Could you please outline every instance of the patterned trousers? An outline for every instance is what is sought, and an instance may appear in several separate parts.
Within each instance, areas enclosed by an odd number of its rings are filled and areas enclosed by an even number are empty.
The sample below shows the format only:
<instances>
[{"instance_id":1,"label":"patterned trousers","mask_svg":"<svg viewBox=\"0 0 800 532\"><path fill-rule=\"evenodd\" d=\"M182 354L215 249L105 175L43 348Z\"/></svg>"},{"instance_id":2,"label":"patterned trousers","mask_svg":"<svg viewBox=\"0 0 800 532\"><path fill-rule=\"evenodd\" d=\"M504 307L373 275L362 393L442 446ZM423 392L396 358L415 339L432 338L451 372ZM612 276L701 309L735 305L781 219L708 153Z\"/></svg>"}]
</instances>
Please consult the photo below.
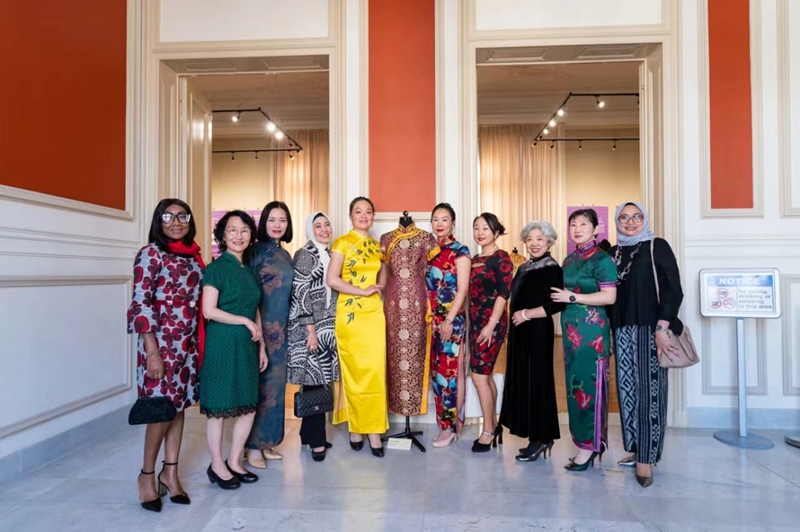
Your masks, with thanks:
<instances>
[{"instance_id":1,"label":"patterned trousers","mask_svg":"<svg viewBox=\"0 0 800 532\"><path fill-rule=\"evenodd\" d=\"M615 339L616 373L624 447L627 452L635 453L636 462L648 464L659 463L663 451L667 417L668 389L668 376L667 369L661 367L658 360L653 327L645 326L625 326L615 330Z\"/></svg>"},{"instance_id":2,"label":"patterned trousers","mask_svg":"<svg viewBox=\"0 0 800 532\"><path fill-rule=\"evenodd\" d=\"M454 425L457 418L457 387L459 356L461 342L451 340L443 343L439 338L438 328L435 328L432 336L431 361L431 374L436 406L437 422L441 430L455 429ZM463 324L460 330L463 334Z\"/></svg>"}]
</instances>

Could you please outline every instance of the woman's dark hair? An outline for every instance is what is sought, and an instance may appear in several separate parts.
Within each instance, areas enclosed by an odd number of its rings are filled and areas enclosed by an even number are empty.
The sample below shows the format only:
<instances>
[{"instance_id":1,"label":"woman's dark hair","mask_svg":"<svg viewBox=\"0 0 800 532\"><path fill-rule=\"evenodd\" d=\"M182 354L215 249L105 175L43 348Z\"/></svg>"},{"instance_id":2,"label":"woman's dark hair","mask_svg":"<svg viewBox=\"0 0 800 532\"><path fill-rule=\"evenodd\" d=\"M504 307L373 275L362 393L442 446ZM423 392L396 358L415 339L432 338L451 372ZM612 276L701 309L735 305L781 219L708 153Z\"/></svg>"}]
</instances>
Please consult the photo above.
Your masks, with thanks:
<instances>
[{"instance_id":1,"label":"woman's dark hair","mask_svg":"<svg viewBox=\"0 0 800 532\"><path fill-rule=\"evenodd\" d=\"M355 206L358 202L363 201L367 202L370 206L374 214L375 212L375 208L373 202L369 198L362 196L358 196L351 201L349 207L349 214L352 215L353 210Z\"/></svg>"},{"instance_id":2,"label":"woman's dark hair","mask_svg":"<svg viewBox=\"0 0 800 532\"><path fill-rule=\"evenodd\" d=\"M162 215L167 212L167 208L173 205L177 205L184 209L186 213L190 215L189 227L189 231L182 241L185 245L190 246L193 242L196 236L196 227L195 222L190 206L180 199L170 198L160 200L154 211L149 234L148 243L155 243L158 248L162 251L166 251L168 243L172 240L166 236L163 230L163 226Z\"/></svg>"},{"instance_id":3,"label":"woman's dark hair","mask_svg":"<svg viewBox=\"0 0 800 532\"><path fill-rule=\"evenodd\" d=\"M490 229L497 237L502 236L506 234L506 229L500 222L496 215L492 214L493 213L483 212L473 220L473 226L479 218L483 218L486 222Z\"/></svg>"},{"instance_id":4,"label":"woman's dark hair","mask_svg":"<svg viewBox=\"0 0 800 532\"><path fill-rule=\"evenodd\" d=\"M595 210L590 208L582 209L575 211L569 216L568 223L571 223L576 217L582 216L586 218L591 223L593 227L597 227L599 224L598 216Z\"/></svg>"},{"instance_id":5,"label":"woman's dark hair","mask_svg":"<svg viewBox=\"0 0 800 532\"><path fill-rule=\"evenodd\" d=\"M612 246L608 240L604 239L605 240L600 241L597 246L604 251L608 251Z\"/></svg>"},{"instance_id":6,"label":"woman's dark hair","mask_svg":"<svg viewBox=\"0 0 800 532\"><path fill-rule=\"evenodd\" d=\"M228 224L231 218L237 217L241 219L243 223L249 227L251 231L250 242L244 253L243 259L243 263L249 264L253 245L256 241L256 226L252 216L241 210L233 210L227 212L219 221L214 229L213 233L214 239L218 245L220 253L227 251L227 245L225 242L225 232Z\"/></svg>"},{"instance_id":7,"label":"woman's dark hair","mask_svg":"<svg viewBox=\"0 0 800 532\"><path fill-rule=\"evenodd\" d=\"M293 235L293 225L291 215L288 207L283 201L272 201L267 204L262 211L258 227L257 236L259 242L271 240L266 228L267 220L272 210L279 208L285 211L287 220L287 227L285 233L279 240L288 243L292 241Z\"/></svg>"},{"instance_id":8,"label":"woman's dark hair","mask_svg":"<svg viewBox=\"0 0 800 532\"><path fill-rule=\"evenodd\" d=\"M431 218L433 218L434 213L438 210L446 210L451 217L452 221L455 222L456 220L456 214L452 206L448 203L444 202L436 205L431 212Z\"/></svg>"}]
</instances>

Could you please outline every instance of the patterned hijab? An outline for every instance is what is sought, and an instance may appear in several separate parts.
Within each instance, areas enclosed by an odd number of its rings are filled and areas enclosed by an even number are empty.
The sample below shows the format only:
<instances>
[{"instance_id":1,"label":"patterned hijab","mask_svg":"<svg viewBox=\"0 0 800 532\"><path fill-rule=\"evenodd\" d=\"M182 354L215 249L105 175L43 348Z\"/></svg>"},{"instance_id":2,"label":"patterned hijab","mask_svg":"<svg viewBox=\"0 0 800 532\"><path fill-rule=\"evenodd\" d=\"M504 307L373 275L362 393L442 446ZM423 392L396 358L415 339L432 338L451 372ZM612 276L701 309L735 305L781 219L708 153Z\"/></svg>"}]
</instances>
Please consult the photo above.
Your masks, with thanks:
<instances>
[{"instance_id":1,"label":"patterned hijab","mask_svg":"<svg viewBox=\"0 0 800 532\"><path fill-rule=\"evenodd\" d=\"M617 242L620 247L637 245L642 242L653 240L656 237L649 227L649 215L643 206L639 202L629 201L621 204L617 207L614 220L617 232ZM644 217L641 230L633 236L624 235L621 230L621 225L619 221L620 212L628 205L632 205L638 208L642 213Z\"/></svg>"},{"instance_id":2,"label":"patterned hijab","mask_svg":"<svg viewBox=\"0 0 800 532\"><path fill-rule=\"evenodd\" d=\"M330 261L330 254L327 246L317 240L314 234L313 224L315 219L321 215L327 220L329 220L326 214L320 211L318 211L311 214L306 220L306 235L310 243L312 243L317 250L323 267L323 279L327 279L327 273ZM326 293L326 308L330 305L331 297L331 289L325 280L324 282Z\"/></svg>"}]
</instances>

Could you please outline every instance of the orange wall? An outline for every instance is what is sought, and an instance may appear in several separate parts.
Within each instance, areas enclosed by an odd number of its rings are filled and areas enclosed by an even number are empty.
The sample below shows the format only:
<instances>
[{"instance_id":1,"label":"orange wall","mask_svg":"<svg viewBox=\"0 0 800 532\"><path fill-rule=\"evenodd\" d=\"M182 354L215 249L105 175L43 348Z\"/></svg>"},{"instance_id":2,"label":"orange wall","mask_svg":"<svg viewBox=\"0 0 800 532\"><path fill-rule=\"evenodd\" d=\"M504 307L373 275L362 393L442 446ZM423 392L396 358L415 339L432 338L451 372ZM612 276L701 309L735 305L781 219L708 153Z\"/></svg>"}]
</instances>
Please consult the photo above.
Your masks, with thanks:
<instances>
[{"instance_id":1,"label":"orange wall","mask_svg":"<svg viewBox=\"0 0 800 532\"><path fill-rule=\"evenodd\" d=\"M125 209L126 121L126 0L37 0L33 1L3 1L0 10L0 48L3 52L3 78L0 84L0 100L4 105L3 123L0 129L0 184L120 209Z\"/></svg>"},{"instance_id":2,"label":"orange wall","mask_svg":"<svg viewBox=\"0 0 800 532\"><path fill-rule=\"evenodd\" d=\"M711 208L753 208L753 197L752 123L750 53L749 0L708 0L709 65L711 193Z\"/></svg>"},{"instance_id":3,"label":"orange wall","mask_svg":"<svg viewBox=\"0 0 800 532\"><path fill-rule=\"evenodd\" d=\"M369 163L370 196L379 211L428 211L435 205L436 156L435 91L435 39L434 0L369 0Z\"/></svg>"}]
</instances>

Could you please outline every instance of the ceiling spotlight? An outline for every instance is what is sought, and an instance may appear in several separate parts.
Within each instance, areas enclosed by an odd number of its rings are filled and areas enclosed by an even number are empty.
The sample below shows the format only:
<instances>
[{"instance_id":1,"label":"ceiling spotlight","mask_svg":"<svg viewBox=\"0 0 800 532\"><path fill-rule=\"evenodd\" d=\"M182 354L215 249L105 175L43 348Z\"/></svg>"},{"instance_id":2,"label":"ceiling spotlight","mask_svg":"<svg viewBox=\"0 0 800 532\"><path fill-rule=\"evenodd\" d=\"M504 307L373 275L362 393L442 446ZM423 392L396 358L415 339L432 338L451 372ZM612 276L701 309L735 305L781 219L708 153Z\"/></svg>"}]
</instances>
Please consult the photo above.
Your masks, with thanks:
<instances>
[{"instance_id":1,"label":"ceiling spotlight","mask_svg":"<svg viewBox=\"0 0 800 532\"><path fill-rule=\"evenodd\" d=\"M549 123L550 128L551 127L555 127L556 125L556 121L553 119L551 119Z\"/></svg>"},{"instance_id":2,"label":"ceiling spotlight","mask_svg":"<svg viewBox=\"0 0 800 532\"><path fill-rule=\"evenodd\" d=\"M612 150L615 151L616 151L617 147L617 142L618 141L614 140L612 146Z\"/></svg>"},{"instance_id":3,"label":"ceiling spotlight","mask_svg":"<svg viewBox=\"0 0 800 532\"><path fill-rule=\"evenodd\" d=\"M549 134L549 129L547 128L545 128L542 133L545 135Z\"/></svg>"},{"instance_id":4,"label":"ceiling spotlight","mask_svg":"<svg viewBox=\"0 0 800 532\"><path fill-rule=\"evenodd\" d=\"M536 148L538 144L538 140L536 140L532 143L532 147Z\"/></svg>"},{"instance_id":5,"label":"ceiling spotlight","mask_svg":"<svg viewBox=\"0 0 800 532\"><path fill-rule=\"evenodd\" d=\"M235 153L233 152L231 152L231 160L234 161L235 161Z\"/></svg>"},{"instance_id":6,"label":"ceiling spotlight","mask_svg":"<svg viewBox=\"0 0 800 532\"><path fill-rule=\"evenodd\" d=\"M295 158L295 156L293 152L290 152L289 154L289 158L290 160L294 160Z\"/></svg>"},{"instance_id":7,"label":"ceiling spotlight","mask_svg":"<svg viewBox=\"0 0 800 532\"><path fill-rule=\"evenodd\" d=\"M557 112L557 115L560 116L564 116L565 112L564 108L560 108Z\"/></svg>"},{"instance_id":8,"label":"ceiling spotlight","mask_svg":"<svg viewBox=\"0 0 800 532\"><path fill-rule=\"evenodd\" d=\"M276 139L280 140L284 138L284 133L281 131L279 130L274 133Z\"/></svg>"},{"instance_id":9,"label":"ceiling spotlight","mask_svg":"<svg viewBox=\"0 0 800 532\"><path fill-rule=\"evenodd\" d=\"M555 142L553 141L551 141L550 149L552 149L550 150L554 149L555 145Z\"/></svg>"},{"instance_id":10,"label":"ceiling spotlight","mask_svg":"<svg viewBox=\"0 0 800 532\"><path fill-rule=\"evenodd\" d=\"M256 151L255 154L255 159L258 160L258 153L260 152Z\"/></svg>"},{"instance_id":11,"label":"ceiling spotlight","mask_svg":"<svg viewBox=\"0 0 800 532\"><path fill-rule=\"evenodd\" d=\"M582 150L583 149L582 140L579 140L578 149L578 150Z\"/></svg>"},{"instance_id":12,"label":"ceiling spotlight","mask_svg":"<svg viewBox=\"0 0 800 532\"><path fill-rule=\"evenodd\" d=\"M236 114L232 116L232 121L234 122L238 122L240 118L240 112L237 112Z\"/></svg>"},{"instance_id":13,"label":"ceiling spotlight","mask_svg":"<svg viewBox=\"0 0 800 532\"><path fill-rule=\"evenodd\" d=\"M277 127L275 124L270 121L270 122L267 123L266 128L269 132L273 132L276 131Z\"/></svg>"},{"instance_id":14,"label":"ceiling spotlight","mask_svg":"<svg viewBox=\"0 0 800 532\"><path fill-rule=\"evenodd\" d=\"M601 100L600 100L599 96L596 96L596 101L597 105L599 108L603 108L605 106L605 102Z\"/></svg>"}]
</instances>

